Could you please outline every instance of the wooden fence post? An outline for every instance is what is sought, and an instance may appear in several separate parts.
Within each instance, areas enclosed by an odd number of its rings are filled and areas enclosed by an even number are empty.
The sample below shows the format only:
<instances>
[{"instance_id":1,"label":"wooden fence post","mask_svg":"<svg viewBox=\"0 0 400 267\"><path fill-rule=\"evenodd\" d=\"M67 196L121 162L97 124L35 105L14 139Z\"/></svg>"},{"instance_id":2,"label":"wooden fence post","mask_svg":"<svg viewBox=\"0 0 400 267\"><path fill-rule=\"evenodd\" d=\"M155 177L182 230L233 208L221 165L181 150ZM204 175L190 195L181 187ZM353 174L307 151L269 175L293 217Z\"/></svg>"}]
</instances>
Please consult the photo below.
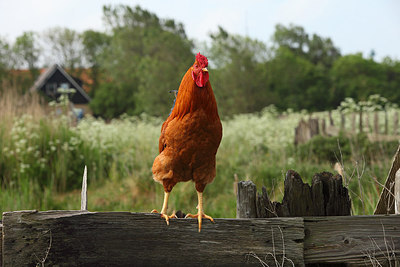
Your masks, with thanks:
<instances>
[{"instance_id":1,"label":"wooden fence post","mask_svg":"<svg viewBox=\"0 0 400 267\"><path fill-rule=\"evenodd\" d=\"M344 113L342 112L340 113L341 117L341 121L340 128L343 132L345 129L346 119Z\"/></svg>"},{"instance_id":2,"label":"wooden fence post","mask_svg":"<svg viewBox=\"0 0 400 267\"><path fill-rule=\"evenodd\" d=\"M84 171L82 184L81 199L81 210L83 211L87 211L87 167L85 164Z\"/></svg>"},{"instance_id":3,"label":"wooden fence post","mask_svg":"<svg viewBox=\"0 0 400 267\"><path fill-rule=\"evenodd\" d=\"M329 109L328 114L329 118L330 126L334 126L334 121L332 115L332 111L330 110Z\"/></svg>"},{"instance_id":4,"label":"wooden fence post","mask_svg":"<svg viewBox=\"0 0 400 267\"><path fill-rule=\"evenodd\" d=\"M371 132L372 131L370 122L369 117L368 111L366 114L365 112L365 124L368 132Z\"/></svg>"},{"instance_id":5,"label":"wooden fence post","mask_svg":"<svg viewBox=\"0 0 400 267\"><path fill-rule=\"evenodd\" d=\"M395 214L400 214L400 167L399 170L396 172L395 177L394 196L395 194Z\"/></svg>"},{"instance_id":6,"label":"wooden fence post","mask_svg":"<svg viewBox=\"0 0 400 267\"><path fill-rule=\"evenodd\" d=\"M284 195L282 203L273 202L269 199L265 188L262 189L262 194L257 194L256 186L251 181L239 182L238 191L237 214L237 218L259 218L282 217L317 216L349 216L351 211L351 204L347 189L342 185L342 177L339 175L334 176L333 174L326 172L319 173L314 175L311 186L303 182L299 174L294 171L290 170L286 174L284 185ZM248 199L243 198L248 196Z\"/></svg>"},{"instance_id":7,"label":"wooden fence post","mask_svg":"<svg viewBox=\"0 0 400 267\"><path fill-rule=\"evenodd\" d=\"M3 263L2 259L3 249L2 251L3 236L2 231L3 233L3 225L1 221L0 222L0 267L2 267L2 261Z\"/></svg>"},{"instance_id":8,"label":"wooden fence post","mask_svg":"<svg viewBox=\"0 0 400 267\"><path fill-rule=\"evenodd\" d=\"M314 118L310 118L308 122L309 128L310 130L310 134L311 138L314 136L319 134L320 133L319 130L319 122L318 118L312 119Z\"/></svg>"},{"instance_id":9,"label":"wooden fence post","mask_svg":"<svg viewBox=\"0 0 400 267\"><path fill-rule=\"evenodd\" d=\"M256 218L257 216L256 205L256 195L257 191L256 186L252 181L241 181L238 183L237 206L237 218Z\"/></svg>"},{"instance_id":10,"label":"wooden fence post","mask_svg":"<svg viewBox=\"0 0 400 267\"><path fill-rule=\"evenodd\" d=\"M356 115L353 111L353 113L351 113L351 129L354 134L356 131Z\"/></svg>"},{"instance_id":11,"label":"wooden fence post","mask_svg":"<svg viewBox=\"0 0 400 267\"><path fill-rule=\"evenodd\" d=\"M374 114L374 134L378 135L379 133L379 118L377 110Z\"/></svg>"},{"instance_id":12,"label":"wooden fence post","mask_svg":"<svg viewBox=\"0 0 400 267\"><path fill-rule=\"evenodd\" d=\"M396 176L400 167L400 144L393 158L392 164L388 174L383 188L382 189L374 214L395 214L395 202L394 198L395 194Z\"/></svg>"},{"instance_id":13,"label":"wooden fence post","mask_svg":"<svg viewBox=\"0 0 400 267\"><path fill-rule=\"evenodd\" d=\"M399 133L399 116L397 111L395 111L394 118L393 131L393 135L398 135Z\"/></svg>"},{"instance_id":14,"label":"wooden fence post","mask_svg":"<svg viewBox=\"0 0 400 267\"><path fill-rule=\"evenodd\" d=\"M324 118L322 118L321 121L321 134L325 136L327 135L326 128L326 122Z\"/></svg>"}]
</instances>

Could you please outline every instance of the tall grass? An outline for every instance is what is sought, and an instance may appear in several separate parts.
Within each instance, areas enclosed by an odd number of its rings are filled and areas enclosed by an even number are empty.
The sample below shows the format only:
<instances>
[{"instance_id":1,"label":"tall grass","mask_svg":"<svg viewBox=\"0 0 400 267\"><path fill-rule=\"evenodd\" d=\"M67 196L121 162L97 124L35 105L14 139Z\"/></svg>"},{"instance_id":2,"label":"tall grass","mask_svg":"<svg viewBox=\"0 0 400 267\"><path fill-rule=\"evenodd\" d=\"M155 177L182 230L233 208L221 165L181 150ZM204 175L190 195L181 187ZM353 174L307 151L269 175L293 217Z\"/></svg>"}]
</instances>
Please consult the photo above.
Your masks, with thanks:
<instances>
[{"instance_id":1,"label":"tall grass","mask_svg":"<svg viewBox=\"0 0 400 267\"><path fill-rule=\"evenodd\" d=\"M89 188L88 197L90 210L116 210L149 211L155 208L160 208L163 200L163 187L153 181L151 173L152 163L158 152L158 140L162 119L144 115L137 117L123 117L108 123L91 117L86 118L73 128L68 117L52 115L36 95L23 98L17 94L1 95L0 119L0 178L1 182L0 203L0 211L27 209L79 209L80 185L84 165L88 165L88 176ZM264 184L273 200L281 200L285 172L289 169L294 169L309 182L315 172L333 171L333 162L331 156L340 158L338 147L338 138L323 138L314 140L304 147L294 148L293 143L295 126L306 114L290 112L280 114L271 106L258 114L243 114L223 121L224 135L217 156L217 175L213 183L207 186L204 195L206 213L216 217L235 217L236 200L234 186L237 176L239 180L251 179L260 187ZM339 139L346 171L346 184L351 192L355 214L372 213L380 192L380 188L373 178L383 182L390 166L391 157L395 150L395 144L371 143L343 135ZM193 182L177 184L171 194L169 208L193 213L197 204L197 198ZM365 168L361 169L365 161Z\"/></svg>"}]
</instances>

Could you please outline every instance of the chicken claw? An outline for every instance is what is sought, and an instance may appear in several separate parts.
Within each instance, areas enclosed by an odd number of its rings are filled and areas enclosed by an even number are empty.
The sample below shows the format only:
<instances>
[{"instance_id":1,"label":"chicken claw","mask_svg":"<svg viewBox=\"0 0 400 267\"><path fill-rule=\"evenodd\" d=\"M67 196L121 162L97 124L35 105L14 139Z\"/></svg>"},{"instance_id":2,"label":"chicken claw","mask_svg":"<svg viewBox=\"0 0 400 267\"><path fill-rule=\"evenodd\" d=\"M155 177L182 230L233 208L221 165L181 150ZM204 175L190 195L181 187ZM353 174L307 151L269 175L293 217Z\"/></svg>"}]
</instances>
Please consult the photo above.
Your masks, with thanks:
<instances>
[{"instance_id":1,"label":"chicken claw","mask_svg":"<svg viewBox=\"0 0 400 267\"><path fill-rule=\"evenodd\" d=\"M173 212L169 217L167 214L161 213L161 218L164 218L166 221L167 225L169 225L169 219L172 218L177 218L176 213L174 210ZM151 211L151 213L159 213L158 211L154 209L154 210Z\"/></svg>"},{"instance_id":2,"label":"chicken claw","mask_svg":"<svg viewBox=\"0 0 400 267\"><path fill-rule=\"evenodd\" d=\"M198 213L196 214L190 214L190 213L185 216L185 218L197 218L198 220L199 232L201 232L202 220L202 218L205 218L211 220L214 224L214 219L210 216L206 215L203 211L203 203L202 192L197 192L198 196L198 207L197 205Z\"/></svg>"},{"instance_id":3,"label":"chicken claw","mask_svg":"<svg viewBox=\"0 0 400 267\"><path fill-rule=\"evenodd\" d=\"M172 218L177 218L175 211L175 209L173 212L169 217L166 213L167 209L167 205L169 196L169 192L165 192L164 196L164 200L163 207L161 213L161 218L164 218L166 221L167 225L169 225L169 219ZM160 213L155 209L154 209L150 212L153 213Z\"/></svg>"}]
</instances>

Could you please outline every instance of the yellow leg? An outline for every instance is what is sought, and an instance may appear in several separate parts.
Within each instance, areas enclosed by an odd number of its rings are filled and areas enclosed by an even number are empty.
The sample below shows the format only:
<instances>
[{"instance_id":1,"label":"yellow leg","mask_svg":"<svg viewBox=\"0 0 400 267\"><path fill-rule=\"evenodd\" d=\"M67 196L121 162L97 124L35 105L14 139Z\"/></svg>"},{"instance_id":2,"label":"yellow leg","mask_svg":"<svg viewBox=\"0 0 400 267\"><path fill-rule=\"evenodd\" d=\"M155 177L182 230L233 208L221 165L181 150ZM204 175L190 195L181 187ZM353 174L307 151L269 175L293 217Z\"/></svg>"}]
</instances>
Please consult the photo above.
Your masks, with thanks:
<instances>
[{"instance_id":1,"label":"yellow leg","mask_svg":"<svg viewBox=\"0 0 400 267\"><path fill-rule=\"evenodd\" d=\"M198 220L199 232L201 232L202 220L202 218L205 218L210 220L213 222L214 222L213 218L205 214L203 208L203 201L202 192L198 192L197 190L198 200L198 204L197 209L198 207L198 213L193 215L194 214L187 214L185 218L191 217L189 218L196 218L197 216Z\"/></svg>"},{"instance_id":2,"label":"yellow leg","mask_svg":"<svg viewBox=\"0 0 400 267\"><path fill-rule=\"evenodd\" d=\"M164 192L164 200L161 212L161 217L165 219L168 226L169 224L169 219L172 218L176 218L175 212L174 210L171 216L169 216L167 215L167 211L169 195L169 192ZM155 209L150 212L152 213L159 213Z\"/></svg>"}]
</instances>

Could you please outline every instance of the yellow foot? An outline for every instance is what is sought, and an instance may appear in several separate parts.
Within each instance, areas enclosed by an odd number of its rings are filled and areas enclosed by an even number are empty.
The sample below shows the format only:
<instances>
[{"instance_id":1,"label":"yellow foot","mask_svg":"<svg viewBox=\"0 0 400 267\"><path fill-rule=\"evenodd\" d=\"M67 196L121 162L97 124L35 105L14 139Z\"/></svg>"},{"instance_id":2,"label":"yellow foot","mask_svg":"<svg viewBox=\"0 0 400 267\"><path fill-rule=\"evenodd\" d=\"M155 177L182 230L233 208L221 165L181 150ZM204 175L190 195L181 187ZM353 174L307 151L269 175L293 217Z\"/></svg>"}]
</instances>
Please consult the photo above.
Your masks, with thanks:
<instances>
[{"instance_id":1,"label":"yellow foot","mask_svg":"<svg viewBox=\"0 0 400 267\"><path fill-rule=\"evenodd\" d=\"M175 213L175 211L173 211L173 212L169 217L167 214L161 213L161 218L164 218L166 221L167 225L169 225L169 219L172 218L177 218L177 217ZM150 212L153 213L158 213L158 211L154 209Z\"/></svg>"},{"instance_id":2,"label":"yellow foot","mask_svg":"<svg viewBox=\"0 0 400 267\"><path fill-rule=\"evenodd\" d=\"M185 216L185 218L197 218L198 220L199 228L199 232L201 232L202 220L202 218L210 219L209 220L214 223L214 221L212 217L207 215L202 212L201 211L201 216L199 216L199 213L195 214L190 214L190 213Z\"/></svg>"}]
</instances>

